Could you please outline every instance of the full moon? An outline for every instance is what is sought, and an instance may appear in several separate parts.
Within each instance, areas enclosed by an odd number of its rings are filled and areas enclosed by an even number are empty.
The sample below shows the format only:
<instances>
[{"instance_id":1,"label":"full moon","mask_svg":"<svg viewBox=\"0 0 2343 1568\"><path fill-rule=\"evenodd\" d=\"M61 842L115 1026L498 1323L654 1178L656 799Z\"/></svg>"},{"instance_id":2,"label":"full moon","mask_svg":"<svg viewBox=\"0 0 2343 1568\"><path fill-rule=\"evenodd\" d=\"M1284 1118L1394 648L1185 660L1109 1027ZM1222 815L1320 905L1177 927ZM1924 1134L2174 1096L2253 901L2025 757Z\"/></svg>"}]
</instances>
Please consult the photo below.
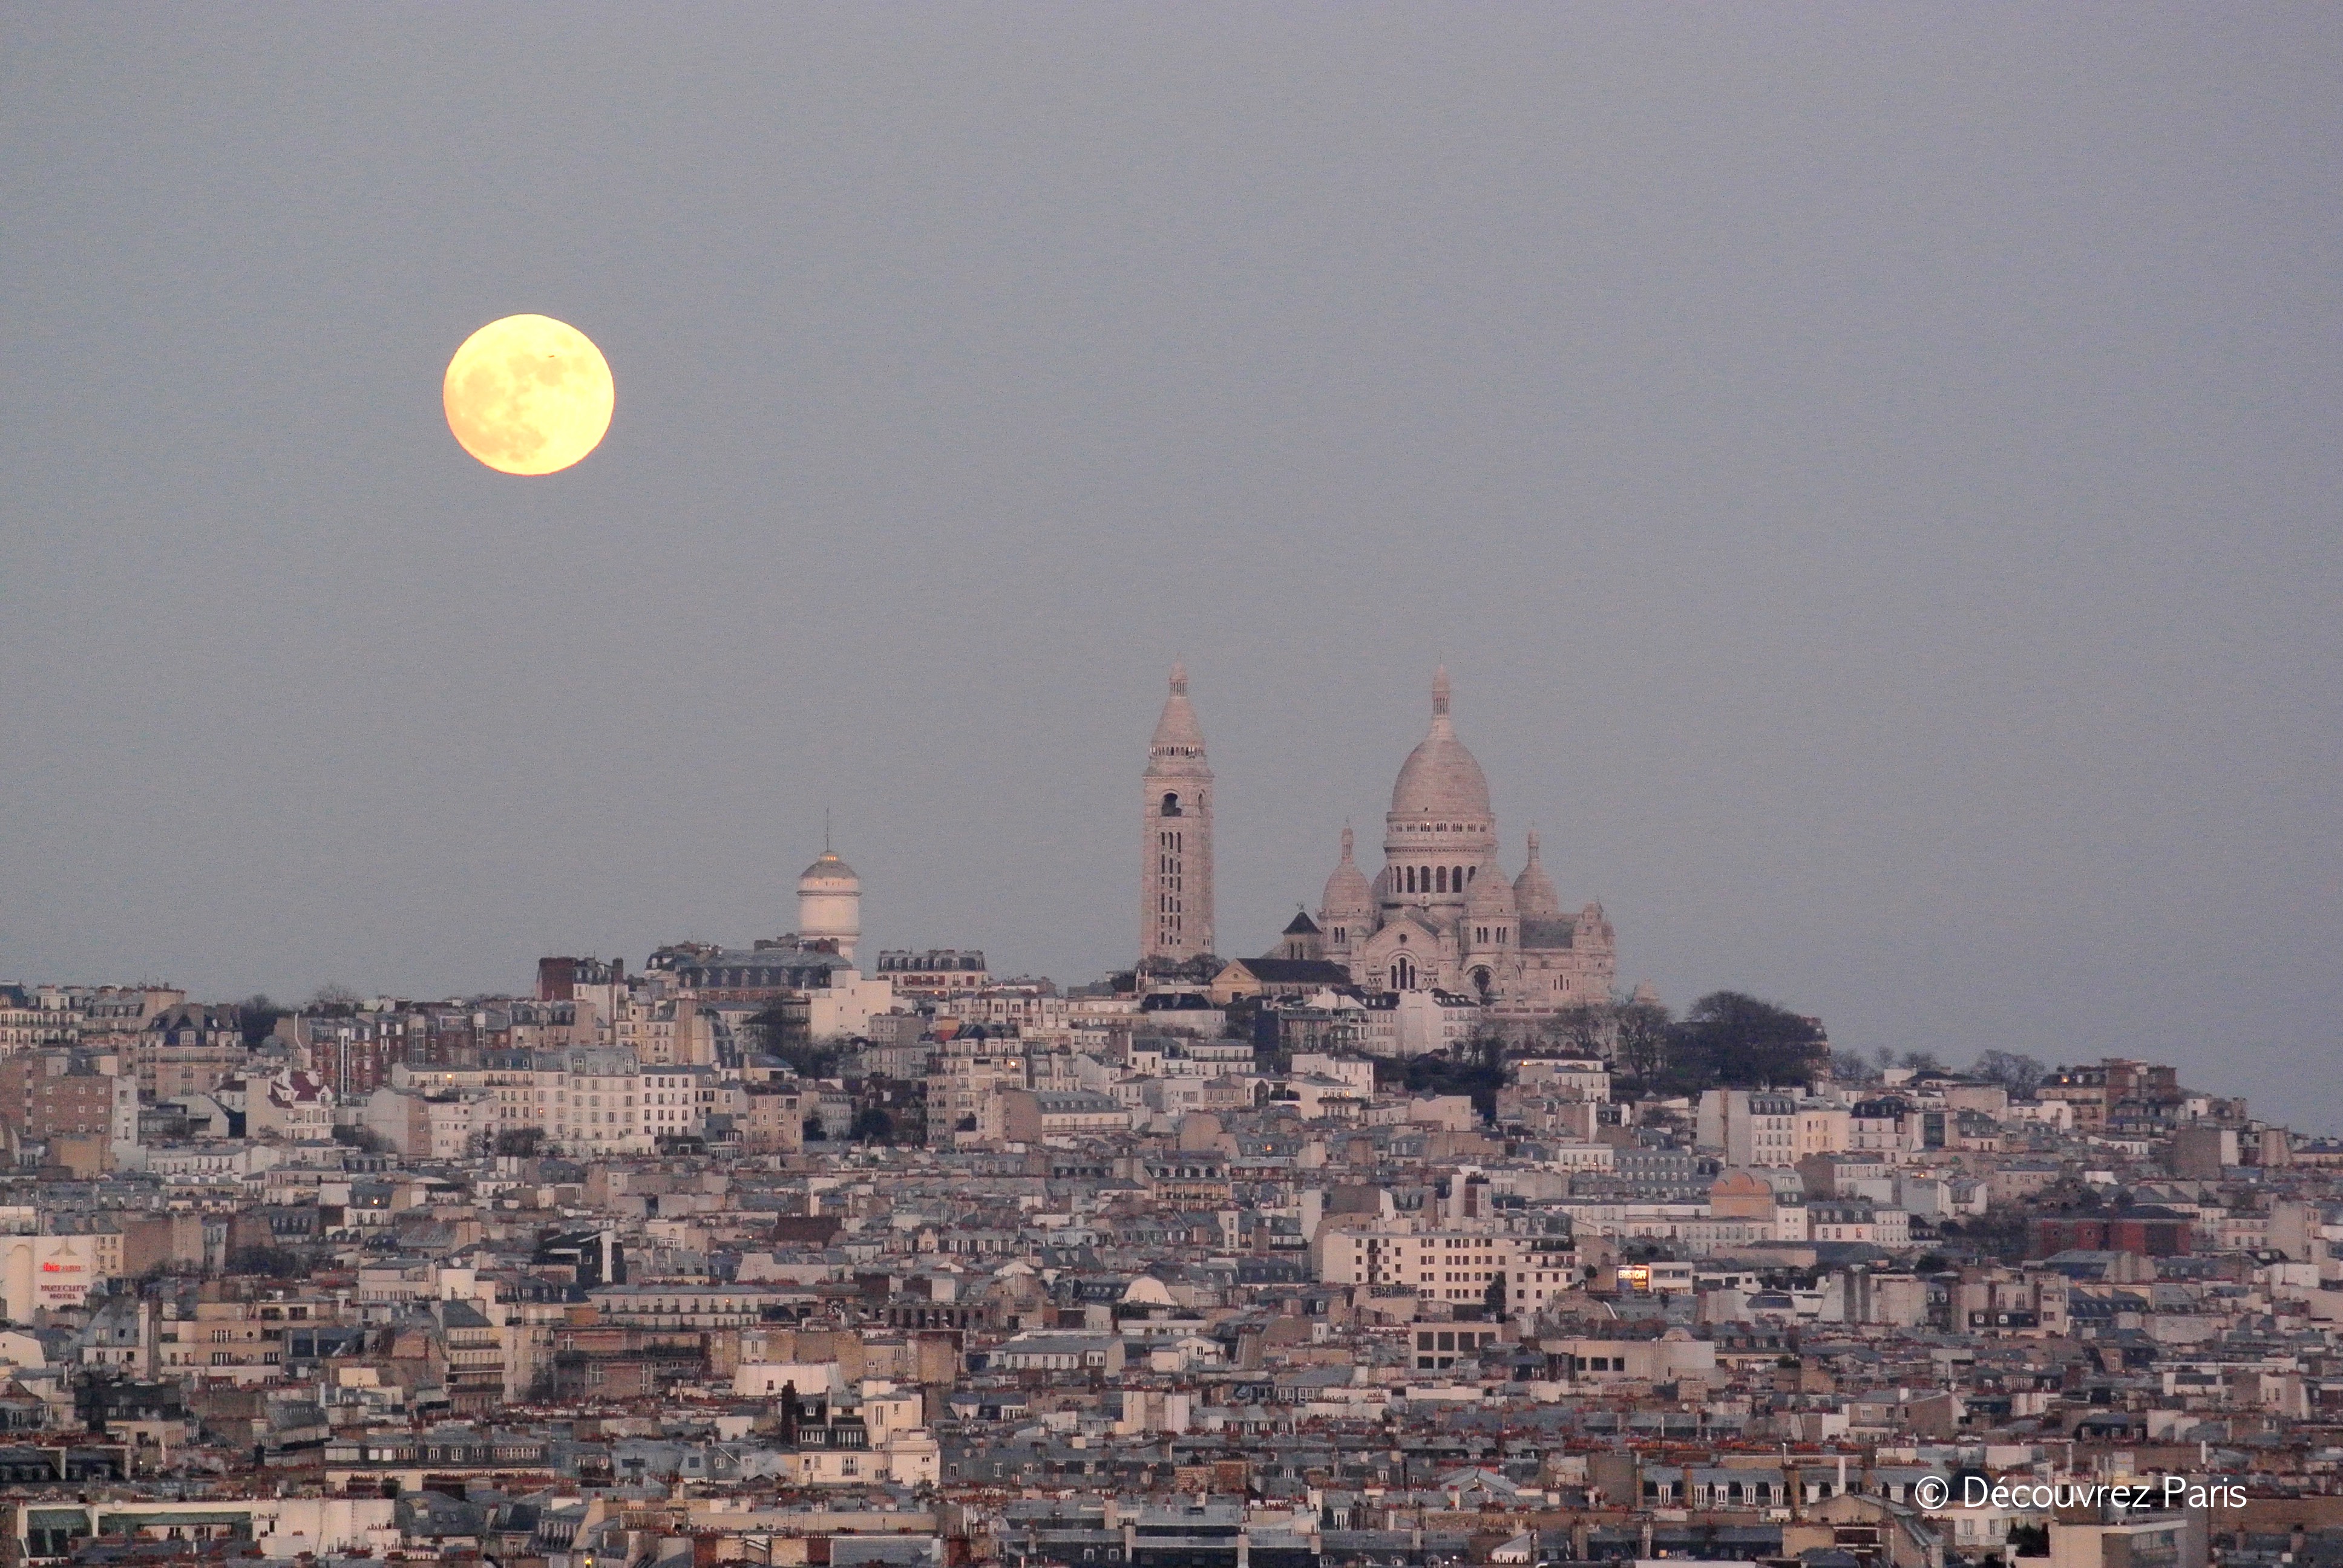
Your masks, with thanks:
<instances>
[{"instance_id":1,"label":"full moon","mask_svg":"<svg viewBox=\"0 0 2343 1568\"><path fill-rule=\"evenodd\" d=\"M541 476L565 469L592 453L608 430L614 408L614 385L608 363L592 340L566 323L538 315L515 315L484 326L464 341L448 365L444 382L444 405L449 428L463 448L485 466L510 475Z\"/></svg>"}]
</instances>

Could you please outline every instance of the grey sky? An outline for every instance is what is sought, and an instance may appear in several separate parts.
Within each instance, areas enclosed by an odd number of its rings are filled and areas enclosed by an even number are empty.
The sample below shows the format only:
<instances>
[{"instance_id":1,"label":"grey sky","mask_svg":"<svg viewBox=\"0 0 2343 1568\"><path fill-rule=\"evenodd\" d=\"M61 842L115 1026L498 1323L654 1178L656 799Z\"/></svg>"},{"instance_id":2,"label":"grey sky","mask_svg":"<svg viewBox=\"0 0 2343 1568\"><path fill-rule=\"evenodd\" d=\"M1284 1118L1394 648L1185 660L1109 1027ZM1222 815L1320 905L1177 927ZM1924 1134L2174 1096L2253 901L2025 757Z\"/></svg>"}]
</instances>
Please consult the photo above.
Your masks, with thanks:
<instances>
[{"instance_id":1,"label":"grey sky","mask_svg":"<svg viewBox=\"0 0 2343 1568\"><path fill-rule=\"evenodd\" d=\"M1323 882L1346 817L1376 844L1393 773L1423 729L1433 664L1453 669L1460 731L1491 774L1510 869L1534 823L1565 900L1605 900L1623 963L1676 1003L1731 985L1818 1012L1846 1045L2163 1058L2304 1127L2343 1128L2343 836L2338 834L2343 16L2332 7L359 7L14 8L0 15L0 277L7 347L0 485L1 978L172 980L208 996L345 983L421 997L527 985L535 956L778 932L830 805L877 945L981 944L1001 968L1087 979L1135 950L1136 778L1171 660L1186 656L1219 778L1222 949L1255 952ZM519 310L572 321L612 362L619 407L602 450L554 479L500 477L459 453L437 407L441 368L475 327Z\"/></svg>"}]
</instances>

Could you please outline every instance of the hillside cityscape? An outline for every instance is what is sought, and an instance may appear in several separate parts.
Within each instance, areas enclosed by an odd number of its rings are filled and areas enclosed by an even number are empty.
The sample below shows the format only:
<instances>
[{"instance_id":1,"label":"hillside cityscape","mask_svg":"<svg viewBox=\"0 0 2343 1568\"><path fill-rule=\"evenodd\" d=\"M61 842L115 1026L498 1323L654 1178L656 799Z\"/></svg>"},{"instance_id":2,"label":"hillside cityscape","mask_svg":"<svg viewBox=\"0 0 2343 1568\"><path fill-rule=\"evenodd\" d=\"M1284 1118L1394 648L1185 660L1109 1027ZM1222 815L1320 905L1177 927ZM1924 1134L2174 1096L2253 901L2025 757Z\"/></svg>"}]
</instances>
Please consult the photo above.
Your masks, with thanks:
<instances>
[{"instance_id":1,"label":"hillside cityscape","mask_svg":"<svg viewBox=\"0 0 2343 1568\"><path fill-rule=\"evenodd\" d=\"M1078 982L994 975L977 948L870 948L854 868L827 846L799 879L794 930L737 946L678 941L641 959L549 954L512 994L420 1000L327 987L300 1004L195 998L166 984L24 982L0 989L0 1125L15 1160L0 1196L9 1545L17 1562L447 1560L509 1568L710 1568L717 1563L950 1568L1432 1568L1687 1560L1810 1568L2258 1568L2343 1563L2343 1147L2149 1060L2046 1063L1996 1048L1966 1063L1833 1047L1825 1020L1733 990L1674 1004L1620 973L1623 938L1599 903L1565 901L1532 830L1513 872L1444 669L1434 676L1426 736L1401 765L1373 875L1349 827L1317 904L1247 942L1217 920L1212 878L1214 777L1184 670L1175 670L1140 775L1135 947L1127 970Z\"/></svg>"}]
</instances>

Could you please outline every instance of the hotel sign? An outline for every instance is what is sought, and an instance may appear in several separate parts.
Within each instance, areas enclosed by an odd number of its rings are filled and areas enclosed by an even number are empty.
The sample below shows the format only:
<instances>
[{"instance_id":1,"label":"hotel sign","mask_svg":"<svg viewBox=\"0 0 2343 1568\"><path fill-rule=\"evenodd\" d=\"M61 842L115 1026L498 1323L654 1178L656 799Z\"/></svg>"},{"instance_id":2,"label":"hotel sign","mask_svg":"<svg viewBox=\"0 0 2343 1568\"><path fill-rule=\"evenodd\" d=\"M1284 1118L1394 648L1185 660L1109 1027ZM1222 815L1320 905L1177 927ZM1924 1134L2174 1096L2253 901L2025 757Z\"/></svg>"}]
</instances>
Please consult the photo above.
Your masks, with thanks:
<instances>
[{"instance_id":1,"label":"hotel sign","mask_svg":"<svg viewBox=\"0 0 2343 1568\"><path fill-rule=\"evenodd\" d=\"M79 1237L43 1238L36 1251L35 1294L37 1304L47 1309L83 1304L94 1282L93 1253L88 1242Z\"/></svg>"}]
</instances>

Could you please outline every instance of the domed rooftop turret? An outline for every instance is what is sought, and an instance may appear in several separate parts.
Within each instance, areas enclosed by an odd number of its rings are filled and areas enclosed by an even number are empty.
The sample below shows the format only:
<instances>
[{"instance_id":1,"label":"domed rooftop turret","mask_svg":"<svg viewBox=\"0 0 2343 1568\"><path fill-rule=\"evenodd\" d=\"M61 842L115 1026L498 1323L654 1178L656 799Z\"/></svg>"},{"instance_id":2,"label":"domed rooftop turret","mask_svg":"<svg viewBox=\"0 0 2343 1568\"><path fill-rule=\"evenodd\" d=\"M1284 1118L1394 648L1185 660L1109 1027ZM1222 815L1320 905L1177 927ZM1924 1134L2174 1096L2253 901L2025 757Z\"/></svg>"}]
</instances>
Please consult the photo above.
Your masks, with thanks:
<instances>
[{"instance_id":1,"label":"domed rooftop turret","mask_svg":"<svg viewBox=\"0 0 2343 1568\"><path fill-rule=\"evenodd\" d=\"M799 916L798 935L803 944L827 943L851 964L860 939L860 879L850 866L827 847L823 854L802 873L797 890Z\"/></svg>"},{"instance_id":2,"label":"domed rooftop turret","mask_svg":"<svg viewBox=\"0 0 2343 1568\"><path fill-rule=\"evenodd\" d=\"M1443 666L1435 674L1433 693L1433 719L1430 733L1410 754L1398 776L1392 797L1391 814L1397 817L1487 819L1492 815L1488 785L1478 761L1456 737L1449 713L1451 687Z\"/></svg>"},{"instance_id":3,"label":"domed rooftop turret","mask_svg":"<svg viewBox=\"0 0 2343 1568\"><path fill-rule=\"evenodd\" d=\"M1558 919L1562 913L1556 889L1541 864L1539 834L1534 829L1528 835L1527 861L1523 871L1513 883L1513 891L1519 913L1525 918Z\"/></svg>"},{"instance_id":4,"label":"domed rooftop turret","mask_svg":"<svg viewBox=\"0 0 2343 1568\"><path fill-rule=\"evenodd\" d=\"M1375 893L1353 859L1353 832L1348 826L1342 830L1340 862L1326 882L1322 903L1322 919L1330 921L1339 917L1361 920L1372 914Z\"/></svg>"},{"instance_id":5,"label":"domed rooftop turret","mask_svg":"<svg viewBox=\"0 0 2343 1568\"><path fill-rule=\"evenodd\" d=\"M799 879L800 888L818 882L830 885L851 884L859 890L859 877L850 866L833 851L825 850L823 854L805 869Z\"/></svg>"}]
</instances>

